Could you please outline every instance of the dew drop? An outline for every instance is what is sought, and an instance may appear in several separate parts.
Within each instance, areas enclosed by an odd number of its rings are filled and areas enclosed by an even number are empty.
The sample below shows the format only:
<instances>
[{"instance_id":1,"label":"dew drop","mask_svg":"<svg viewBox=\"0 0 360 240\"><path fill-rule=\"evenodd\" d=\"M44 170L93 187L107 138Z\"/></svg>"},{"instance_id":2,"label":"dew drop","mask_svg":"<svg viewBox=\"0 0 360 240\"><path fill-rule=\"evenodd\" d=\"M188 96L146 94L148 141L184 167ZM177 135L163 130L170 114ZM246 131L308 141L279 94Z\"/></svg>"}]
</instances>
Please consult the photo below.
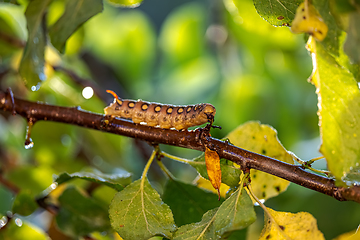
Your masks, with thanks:
<instances>
[{"instance_id":1,"label":"dew drop","mask_svg":"<svg viewBox=\"0 0 360 240\"><path fill-rule=\"evenodd\" d=\"M23 223L21 219L20 218L16 218L15 220L15 224L19 227L21 227Z\"/></svg>"},{"instance_id":2,"label":"dew drop","mask_svg":"<svg viewBox=\"0 0 360 240\"><path fill-rule=\"evenodd\" d=\"M36 55L32 57L32 61L37 65L39 63L39 59Z\"/></svg>"},{"instance_id":3,"label":"dew drop","mask_svg":"<svg viewBox=\"0 0 360 240\"><path fill-rule=\"evenodd\" d=\"M7 217L5 216L3 216L0 220L0 229L6 225L8 221Z\"/></svg>"},{"instance_id":4,"label":"dew drop","mask_svg":"<svg viewBox=\"0 0 360 240\"><path fill-rule=\"evenodd\" d=\"M265 201L265 199L260 199L259 201L262 203L266 202ZM259 206L259 204L260 203L256 202L255 201L254 206Z\"/></svg>"},{"instance_id":5,"label":"dew drop","mask_svg":"<svg viewBox=\"0 0 360 240\"><path fill-rule=\"evenodd\" d=\"M34 145L34 144L31 138L27 139L25 141L25 149L31 149Z\"/></svg>"},{"instance_id":6,"label":"dew drop","mask_svg":"<svg viewBox=\"0 0 360 240\"><path fill-rule=\"evenodd\" d=\"M39 79L42 81L46 80L46 75L43 73L39 73Z\"/></svg>"},{"instance_id":7,"label":"dew drop","mask_svg":"<svg viewBox=\"0 0 360 240\"><path fill-rule=\"evenodd\" d=\"M34 123L32 119L30 119L29 121L28 119L28 124L26 130L25 147L25 149L31 149L34 145L34 144L30 136L31 136L31 133L32 127Z\"/></svg>"},{"instance_id":8,"label":"dew drop","mask_svg":"<svg viewBox=\"0 0 360 240\"><path fill-rule=\"evenodd\" d=\"M70 136L66 134L64 134L61 138L61 142L63 146L70 146L72 142L72 140Z\"/></svg>"},{"instance_id":9,"label":"dew drop","mask_svg":"<svg viewBox=\"0 0 360 240\"><path fill-rule=\"evenodd\" d=\"M39 41L38 37L34 37L33 41L35 44L39 43Z\"/></svg>"},{"instance_id":10,"label":"dew drop","mask_svg":"<svg viewBox=\"0 0 360 240\"><path fill-rule=\"evenodd\" d=\"M103 164L103 160L100 156L96 155L92 160L93 164L98 167L102 165Z\"/></svg>"},{"instance_id":11,"label":"dew drop","mask_svg":"<svg viewBox=\"0 0 360 240\"><path fill-rule=\"evenodd\" d=\"M55 182L51 184L49 188L52 190L53 190L57 188L58 184L59 183Z\"/></svg>"},{"instance_id":12,"label":"dew drop","mask_svg":"<svg viewBox=\"0 0 360 240\"><path fill-rule=\"evenodd\" d=\"M38 84L31 87L32 92L33 91L36 91L40 89L40 83L38 83Z\"/></svg>"}]
</instances>

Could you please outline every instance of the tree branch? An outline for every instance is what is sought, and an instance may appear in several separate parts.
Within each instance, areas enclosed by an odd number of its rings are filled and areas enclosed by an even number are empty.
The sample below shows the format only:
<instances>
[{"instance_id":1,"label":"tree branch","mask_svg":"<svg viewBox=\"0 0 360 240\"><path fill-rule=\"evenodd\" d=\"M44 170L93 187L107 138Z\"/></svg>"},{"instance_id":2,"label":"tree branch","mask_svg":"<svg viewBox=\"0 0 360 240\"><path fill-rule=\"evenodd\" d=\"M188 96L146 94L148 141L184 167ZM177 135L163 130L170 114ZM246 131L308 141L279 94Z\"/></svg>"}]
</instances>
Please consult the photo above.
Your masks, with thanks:
<instances>
[{"instance_id":1,"label":"tree branch","mask_svg":"<svg viewBox=\"0 0 360 240\"><path fill-rule=\"evenodd\" d=\"M27 119L27 121L33 124L40 120L60 122L116 134L139 139L154 143L164 144L204 151L206 146L217 151L220 157L234 162L241 166L242 170L249 169L256 169L276 176L302 186L330 196L340 201L354 201L360 203L360 186L344 187L336 187L334 180L317 175L306 171L300 166L288 164L269 157L248 151L211 137L208 132L200 128L193 131L181 131L157 128L131 123L133 122L110 117L105 115L88 112L76 107L62 107L32 102L15 98L11 98L10 93L0 91L0 108L5 111L12 112L14 108L16 113Z\"/></svg>"}]
</instances>

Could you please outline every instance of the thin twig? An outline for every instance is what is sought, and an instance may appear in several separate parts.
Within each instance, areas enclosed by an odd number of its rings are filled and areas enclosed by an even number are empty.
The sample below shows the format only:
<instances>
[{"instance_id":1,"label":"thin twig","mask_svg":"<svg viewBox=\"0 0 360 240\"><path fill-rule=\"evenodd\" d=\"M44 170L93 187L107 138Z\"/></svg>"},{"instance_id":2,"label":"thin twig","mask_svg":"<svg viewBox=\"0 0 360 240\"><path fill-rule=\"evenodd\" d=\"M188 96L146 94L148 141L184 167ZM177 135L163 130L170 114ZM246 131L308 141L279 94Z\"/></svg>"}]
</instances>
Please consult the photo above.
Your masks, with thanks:
<instances>
[{"instance_id":1,"label":"thin twig","mask_svg":"<svg viewBox=\"0 0 360 240\"><path fill-rule=\"evenodd\" d=\"M0 184L4 185L7 188L13 193L16 194L20 192L20 189L15 185L14 184L3 177L3 172L1 168L0 171Z\"/></svg>"}]
</instances>

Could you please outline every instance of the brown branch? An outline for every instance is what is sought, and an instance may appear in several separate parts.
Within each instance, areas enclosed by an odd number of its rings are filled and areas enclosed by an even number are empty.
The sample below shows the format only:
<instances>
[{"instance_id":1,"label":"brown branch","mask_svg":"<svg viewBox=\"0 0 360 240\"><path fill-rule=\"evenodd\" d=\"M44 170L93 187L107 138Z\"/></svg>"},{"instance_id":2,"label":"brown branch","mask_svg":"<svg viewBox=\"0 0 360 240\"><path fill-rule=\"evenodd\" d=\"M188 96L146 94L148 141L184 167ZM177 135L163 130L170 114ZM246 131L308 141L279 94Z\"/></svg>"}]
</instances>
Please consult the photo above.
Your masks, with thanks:
<instances>
[{"instance_id":1,"label":"brown branch","mask_svg":"<svg viewBox=\"0 0 360 240\"><path fill-rule=\"evenodd\" d=\"M302 186L330 196L341 201L354 201L360 203L360 186L344 187L336 187L334 180L320 176L316 174L305 171L302 167L285 163L272 158L248 151L211 137L207 132L200 129L193 131L179 131L156 128L135 124L129 121L111 118L105 115L88 112L76 107L71 108L65 107L54 106L41 103L36 103L14 98L15 108L16 113L22 116L33 123L43 120L59 122L70 124L139 139L154 143L166 144L186 148L204 151L206 146L217 151L221 158L230 160L240 165L243 170L248 169L256 169L276 176ZM11 97L8 93L0 91L0 109L7 111L12 112L13 108Z\"/></svg>"},{"instance_id":2,"label":"brown branch","mask_svg":"<svg viewBox=\"0 0 360 240\"><path fill-rule=\"evenodd\" d=\"M0 184L4 185L6 187L10 190L11 190L12 193L17 194L20 192L20 189L14 184L3 177L3 172L1 168L0 170Z\"/></svg>"},{"instance_id":3,"label":"brown branch","mask_svg":"<svg viewBox=\"0 0 360 240\"><path fill-rule=\"evenodd\" d=\"M7 34L3 32L0 32L0 39L17 48L21 48L25 47L26 43L23 41L17 38Z\"/></svg>"}]
</instances>

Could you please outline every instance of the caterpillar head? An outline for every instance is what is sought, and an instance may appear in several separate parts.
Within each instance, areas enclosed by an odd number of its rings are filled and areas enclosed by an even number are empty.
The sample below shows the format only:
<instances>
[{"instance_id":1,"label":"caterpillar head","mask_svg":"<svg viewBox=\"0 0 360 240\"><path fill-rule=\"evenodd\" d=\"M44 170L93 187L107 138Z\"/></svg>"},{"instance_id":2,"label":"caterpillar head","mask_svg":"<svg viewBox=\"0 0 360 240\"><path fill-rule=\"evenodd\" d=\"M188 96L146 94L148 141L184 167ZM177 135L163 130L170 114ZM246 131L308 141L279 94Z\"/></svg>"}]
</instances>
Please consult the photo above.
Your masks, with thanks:
<instances>
[{"instance_id":1,"label":"caterpillar head","mask_svg":"<svg viewBox=\"0 0 360 240\"><path fill-rule=\"evenodd\" d=\"M203 123L200 123L200 124L208 122L212 124L214 120L214 115L215 117L216 110L214 106L208 103L204 103L199 105L199 120Z\"/></svg>"},{"instance_id":2,"label":"caterpillar head","mask_svg":"<svg viewBox=\"0 0 360 240\"><path fill-rule=\"evenodd\" d=\"M118 113L116 109L114 108L118 108L119 104L118 106L117 100L114 100L114 102L110 104L110 105L105 108L104 107L104 111L105 115L117 115Z\"/></svg>"},{"instance_id":3,"label":"caterpillar head","mask_svg":"<svg viewBox=\"0 0 360 240\"><path fill-rule=\"evenodd\" d=\"M105 108L104 107L104 111L105 115L117 115L118 113L119 108L122 104L122 99L118 97L118 95L114 92L110 90L105 91L113 95L114 97L114 101L110 105Z\"/></svg>"}]
</instances>

